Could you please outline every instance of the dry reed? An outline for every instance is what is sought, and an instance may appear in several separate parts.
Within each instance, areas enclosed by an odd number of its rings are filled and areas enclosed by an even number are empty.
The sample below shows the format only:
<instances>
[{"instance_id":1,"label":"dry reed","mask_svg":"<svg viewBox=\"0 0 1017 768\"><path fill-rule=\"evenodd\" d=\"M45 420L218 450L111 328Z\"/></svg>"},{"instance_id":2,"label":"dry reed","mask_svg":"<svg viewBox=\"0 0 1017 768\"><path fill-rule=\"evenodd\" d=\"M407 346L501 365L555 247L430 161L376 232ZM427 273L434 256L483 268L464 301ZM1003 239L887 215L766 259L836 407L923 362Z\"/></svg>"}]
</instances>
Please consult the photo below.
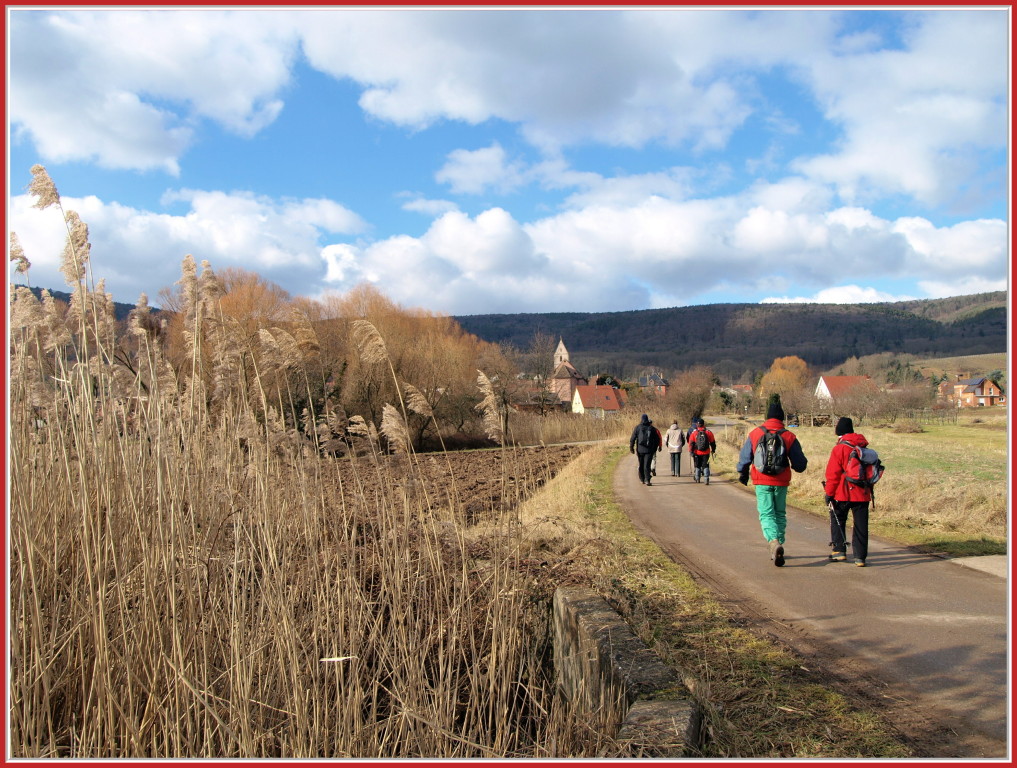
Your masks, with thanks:
<instances>
[{"instance_id":1,"label":"dry reed","mask_svg":"<svg viewBox=\"0 0 1017 768\"><path fill-rule=\"evenodd\" d=\"M51 304L32 303L18 290L11 297L22 324L11 333L10 484L10 745L13 758L437 758L562 757L590 754L598 745L556 693L547 661L547 626L535 611L518 568L518 528L511 510L522 498L504 492L486 513L491 533L480 542L462 536L463 510L452 483L428 489L415 457L378 455L376 426L357 417L348 419L349 435L366 434L374 449L337 458L317 452L314 437L297 432L293 395L282 384L318 347L307 334L261 333L251 392L230 387L226 368L213 380L203 360L230 348L231 327L217 312L211 281L203 292L189 256L182 279L189 363L175 370L166 359L142 298L122 339L110 336L112 304L103 292L80 287L81 322L67 324ZM376 357L385 348L380 336L363 327L364 351ZM340 415L327 411L320 422L330 435L339 427ZM40 201L50 192L39 174ZM319 423L309 411L303 423Z\"/></svg>"}]
</instances>

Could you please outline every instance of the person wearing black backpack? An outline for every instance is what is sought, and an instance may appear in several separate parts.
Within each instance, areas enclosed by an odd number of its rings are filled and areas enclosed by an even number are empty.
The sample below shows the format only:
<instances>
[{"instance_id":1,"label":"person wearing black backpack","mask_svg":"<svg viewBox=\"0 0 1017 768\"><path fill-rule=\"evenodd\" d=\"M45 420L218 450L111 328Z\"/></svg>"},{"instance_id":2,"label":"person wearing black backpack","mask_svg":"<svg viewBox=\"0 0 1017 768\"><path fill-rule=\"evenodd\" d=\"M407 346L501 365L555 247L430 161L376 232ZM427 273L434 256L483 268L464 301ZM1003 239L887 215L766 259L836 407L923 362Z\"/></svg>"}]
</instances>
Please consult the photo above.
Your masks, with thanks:
<instances>
[{"instance_id":1,"label":"person wearing black backpack","mask_svg":"<svg viewBox=\"0 0 1017 768\"><path fill-rule=\"evenodd\" d=\"M852 517L852 534L851 545L856 566L865 567L867 557L869 504L873 497L871 486L849 482L846 470L853 450L868 447L868 441L863 435L854 432L853 420L844 416L837 421L835 432L839 439L832 450L826 467L824 488L831 521L831 552L828 559L837 562L846 561L846 525L849 511Z\"/></svg>"},{"instance_id":2,"label":"person wearing black backpack","mask_svg":"<svg viewBox=\"0 0 1017 768\"><path fill-rule=\"evenodd\" d=\"M690 454L694 462L693 479L698 483L703 478L708 486L710 477L710 469L709 464L710 458L716 451L716 444L714 434L706 428L704 419L698 418L696 424L696 428L690 432L689 438Z\"/></svg>"},{"instance_id":3,"label":"person wearing black backpack","mask_svg":"<svg viewBox=\"0 0 1017 768\"><path fill-rule=\"evenodd\" d=\"M750 431L742 447L736 466L741 484L747 485L751 476L753 482L757 503L757 510L762 532L769 546L770 558L776 567L783 567L785 560L786 506L787 490L791 481L792 471L799 473L806 471L808 461L796 436L784 427L784 414L779 395L772 395L769 402L765 421L759 426Z\"/></svg>"},{"instance_id":4,"label":"person wearing black backpack","mask_svg":"<svg viewBox=\"0 0 1017 768\"><path fill-rule=\"evenodd\" d=\"M651 481L652 463L656 453L661 450L661 434L653 425L647 414L642 414L640 422L633 430L630 440L630 452L635 453L638 459L638 475L641 482L648 486L652 485Z\"/></svg>"}]
</instances>

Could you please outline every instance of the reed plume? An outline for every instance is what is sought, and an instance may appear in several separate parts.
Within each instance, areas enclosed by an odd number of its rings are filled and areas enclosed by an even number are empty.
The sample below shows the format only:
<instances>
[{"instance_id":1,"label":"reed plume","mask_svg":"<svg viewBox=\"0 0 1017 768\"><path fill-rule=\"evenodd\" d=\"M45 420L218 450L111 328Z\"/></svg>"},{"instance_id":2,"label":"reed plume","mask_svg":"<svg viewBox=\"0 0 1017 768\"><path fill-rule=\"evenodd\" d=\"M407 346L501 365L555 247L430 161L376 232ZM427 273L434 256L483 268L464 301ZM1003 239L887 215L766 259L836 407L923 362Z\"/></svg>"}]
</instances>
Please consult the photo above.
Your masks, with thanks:
<instances>
[{"instance_id":1,"label":"reed plume","mask_svg":"<svg viewBox=\"0 0 1017 768\"><path fill-rule=\"evenodd\" d=\"M44 166L37 164L30 169L33 178L28 187L29 194L38 198L32 206L38 209L44 209L54 205L60 205L60 198L55 184L49 175Z\"/></svg>"},{"instance_id":2,"label":"reed plume","mask_svg":"<svg viewBox=\"0 0 1017 768\"><path fill-rule=\"evenodd\" d=\"M406 397L407 407L412 411L423 417L430 419L434 418L433 410L429 402L419 390L411 384L404 382L403 387Z\"/></svg>"},{"instance_id":3,"label":"reed plume","mask_svg":"<svg viewBox=\"0 0 1017 768\"><path fill-rule=\"evenodd\" d=\"M68 234L62 254L60 270L67 284L76 287L84 283L86 273L85 269L90 255L90 244L88 238L88 227L74 210L66 212L65 218Z\"/></svg>"},{"instance_id":4,"label":"reed plume","mask_svg":"<svg viewBox=\"0 0 1017 768\"><path fill-rule=\"evenodd\" d=\"M9 261L16 262L15 271L16 274L23 274L27 275L31 265L25 254L18 237L15 232L11 231L9 237Z\"/></svg>"},{"instance_id":5,"label":"reed plume","mask_svg":"<svg viewBox=\"0 0 1017 768\"><path fill-rule=\"evenodd\" d=\"M410 438L406 423L397 409L387 402L383 407L383 415L380 432L387 440L391 449L395 452L409 452Z\"/></svg>"},{"instance_id":6,"label":"reed plume","mask_svg":"<svg viewBox=\"0 0 1017 768\"><path fill-rule=\"evenodd\" d=\"M354 341L359 351L361 360L368 364L378 364L389 361L388 351L384 341L377 329L372 323L366 320L355 320L352 325L352 332Z\"/></svg>"},{"instance_id":7,"label":"reed plume","mask_svg":"<svg viewBox=\"0 0 1017 768\"><path fill-rule=\"evenodd\" d=\"M477 384L484 399L475 407L482 415L485 432L490 439L503 443L504 433L500 416L498 399L495 393L492 383L483 371L478 370Z\"/></svg>"}]
</instances>

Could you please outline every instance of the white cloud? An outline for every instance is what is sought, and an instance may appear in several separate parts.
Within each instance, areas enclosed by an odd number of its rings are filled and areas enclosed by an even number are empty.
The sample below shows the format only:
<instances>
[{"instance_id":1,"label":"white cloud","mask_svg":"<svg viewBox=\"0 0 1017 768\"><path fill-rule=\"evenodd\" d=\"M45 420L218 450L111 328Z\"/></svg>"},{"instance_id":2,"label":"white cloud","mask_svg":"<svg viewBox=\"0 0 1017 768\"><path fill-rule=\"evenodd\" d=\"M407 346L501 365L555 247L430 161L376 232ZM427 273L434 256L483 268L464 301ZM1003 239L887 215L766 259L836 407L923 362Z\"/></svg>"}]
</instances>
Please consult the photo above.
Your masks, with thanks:
<instances>
[{"instance_id":1,"label":"white cloud","mask_svg":"<svg viewBox=\"0 0 1017 768\"><path fill-rule=\"evenodd\" d=\"M10 118L15 140L31 140L45 159L94 162L107 168L180 170L180 160L211 121L241 137L251 137L277 119L299 53L315 68L363 88L360 106L371 118L418 130L456 120L479 128L452 144L438 143L436 181L448 186L447 201L425 192L397 195L402 209L436 217L422 236L385 233L367 240L367 223L329 199L290 200L239 192L185 190L168 194L163 204L183 203L186 211L174 216L92 198L72 200L92 230L97 274L125 295L175 282L183 254L256 269L293 292L311 294L322 285L347 288L364 279L375 282L396 301L453 313L561 309L600 311L688 303L702 295L730 288L777 296L880 297L907 290L934 294L1005 285L1008 254L1007 222L983 218L946 226L915 216L885 219L873 201L911 197L930 205L973 201L1006 170L982 162L1006 151L1008 28L1006 11L894 11L885 29L904 32L900 41L882 40L879 26L838 37L844 13L688 9L451 9L272 8L236 10L10 10ZM55 261L62 247L61 230L21 196L9 201L10 226L23 237L37 285L58 277ZM549 214L535 220L495 207L473 216L461 211L455 195L519 193L527 184L541 187ZM795 98L823 112L826 144L803 131L788 145L798 123L765 97L787 77L802 88ZM666 149L666 154L612 153L650 171L587 172L582 158L595 157L601 146ZM770 125L769 136L739 134L732 158L752 139L760 143L741 162L727 157L699 165L696 154L725 148L740 129ZM540 150L534 160L491 137L514 131ZM739 190L734 168L764 168L773 178ZM799 144L815 154L798 158L782 179L779 163ZM447 152L481 134L472 148Z\"/></svg>"},{"instance_id":2,"label":"white cloud","mask_svg":"<svg viewBox=\"0 0 1017 768\"><path fill-rule=\"evenodd\" d=\"M551 152L565 146L597 144L640 148L654 142L699 151L722 148L755 111L769 124L781 112L759 104L756 81L778 68L793 75L842 135L838 147L796 161L799 173L835 188L849 204L863 204L884 193L910 195L930 205L953 201L960 193L973 198L1003 178L982 168L980 152L1004 152L1007 133L1008 18L1006 9L905 11L887 18L905 18L903 44L880 40L878 31L840 33L841 12L674 8L596 9L463 9L264 8L235 10L199 9L11 10L10 119L17 135L31 138L48 161L91 160L110 168L164 169L173 174L206 119L242 136L252 136L276 119L299 52L317 69L362 86L361 107L374 118L418 129L449 119L475 125L494 119L514 126L535 145ZM453 158L443 172L449 182L470 193L496 182L509 190L522 182L518 169L491 149ZM786 135L786 115L773 134Z\"/></svg>"},{"instance_id":3,"label":"white cloud","mask_svg":"<svg viewBox=\"0 0 1017 768\"><path fill-rule=\"evenodd\" d=\"M911 16L903 49L865 50L849 55L839 54L818 56L804 68L828 119L842 126L846 135L839 151L797 161L797 170L822 182L833 183L846 201L873 199L873 195L906 194L929 205L949 203L970 183L989 184L995 180L981 177L979 153L986 150L1002 152L1006 145L1008 49L1007 40L1009 25L1006 10L931 11Z\"/></svg>"},{"instance_id":4,"label":"white cloud","mask_svg":"<svg viewBox=\"0 0 1017 768\"><path fill-rule=\"evenodd\" d=\"M419 196L414 196L400 207L404 210L419 213L432 217L437 217L448 212L458 210L458 205L451 201L439 199L429 199Z\"/></svg>"},{"instance_id":5,"label":"white cloud","mask_svg":"<svg viewBox=\"0 0 1017 768\"><path fill-rule=\"evenodd\" d=\"M917 297L909 295L896 295L873 288L854 285L845 285L821 290L811 297L770 297L762 299L760 303L813 303L836 304L877 303L887 302L908 301Z\"/></svg>"},{"instance_id":6,"label":"white cloud","mask_svg":"<svg viewBox=\"0 0 1017 768\"><path fill-rule=\"evenodd\" d=\"M1008 290L1008 283L1005 278L997 279L988 279L977 277L967 277L954 281L946 282L931 280L919 281L919 286L928 298L942 298L961 295Z\"/></svg>"},{"instance_id":7,"label":"white cloud","mask_svg":"<svg viewBox=\"0 0 1017 768\"><path fill-rule=\"evenodd\" d=\"M1007 244L1008 228L1005 222L998 220L976 220L963 222L949 227L937 227L925 219L913 217L899 219L893 228L906 238L914 253L913 263L916 272L943 276L968 277L975 278L1006 274L1008 250Z\"/></svg>"},{"instance_id":8,"label":"white cloud","mask_svg":"<svg viewBox=\"0 0 1017 768\"><path fill-rule=\"evenodd\" d=\"M674 201L680 201L691 197L694 186L695 170L687 168L675 168L655 173L627 175L608 178L592 173L582 174L566 171L546 164L534 170L542 179L544 184L552 188L560 186L573 186L581 188L565 200L562 206L572 209L601 206L624 207L652 197L659 197Z\"/></svg>"},{"instance_id":9,"label":"white cloud","mask_svg":"<svg viewBox=\"0 0 1017 768\"><path fill-rule=\"evenodd\" d=\"M398 303L454 314L532 311L605 311L695 303L698 297L721 291L762 294L783 301L897 301L902 293L940 295L1005 288L1007 228L1001 221L974 221L940 229L921 219L884 220L861 208L787 214L752 206L765 192L757 188L743 197L677 201L652 196L637 203L592 206L562 211L531 223L521 223L504 209L492 208L472 217L460 211L445 212L419 238L402 235L357 243L343 236L363 234L364 222L342 206L329 200L278 200L246 194L186 190L166 195L165 204L187 204L182 215L147 212L93 198L63 200L90 226L94 276L104 278L117 300L133 301L142 291L152 295L179 279L179 264L185 254L209 260L216 270L233 264L251 269L296 294L314 295L324 288L346 291L363 281L373 282ZM58 259L62 248L62 225L56 212L31 209L32 197L13 197L9 225L18 234L32 263L32 284L59 287Z\"/></svg>"},{"instance_id":10,"label":"white cloud","mask_svg":"<svg viewBox=\"0 0 1017 768\"><path fill-rule=\"evenodd\" d=\"M298 44L285 12L269 10L241 13L207 10L154 10L48 11L12 9L9 15L9 118L17 134L31 138L47 161L93 160L103 167L123 169L161 169L176 174L181 156L194 139L197 122L207 118L242 136L251 136L275 119L283 105L276 95L287 82Z\"/></svg>"},{"instance_id":11,"label":"white cloud","mask_svg":"<svg viewBox=\"0 0 1017 768\"><path fill-rule=\"evenodd\" d=\"M233 265L250 269L294 292L320 279L323 264L320 240L327 234L355 234L363 230L363 221L342 206L329 200L276 201L251 195L187 190L166 195L165 202L187 202L189 210L181 216L139 210L93 197L62 199L63 208L76 211L89 228L94 279L106 278L107 289L119 301L133 302L143 291L151 297L180 279L179 264L188 253L199 261L207 259L215 269ZM10 200L8 226L17 233L32 266L30 277L33 284L60 290L63 283L58 266L66 232L55 208L40 211L31 207L36 199L22 194Z\"/></svg>"},{"instance_id":12,"label":"white cloud","mask_svg":"<svg viewBox=\"0 0 1017 768\"><path fill-rule=\"evenodd\" d=\"M347 290L363 279L376 280L397 302L456 314L488 312L615 310L694 303L697 297L725 290L794 297L812 289L811 298L770 298L776 301L862 302L902 300L922 292L912 275L939 274L939 261L964 261L972 243L982 243L989 257L958 286L997 285L1007 244L1006 226L998 221L970 222L960 237L952 228L915 229L914 223L885 221L860 208L792 215L744 208L747 201L734 198L679 202L650 197L638 204L614 207L603 205L561 212L529 224L518 224L505 210L493 209L472 218L460 212L443 215L420 239L401 236L358 248L334 288ZM913 293L900 291L904 284L914 285ZM921 232L921 239L904 232Z\"/></svg>"},{"instance_id":13,"label":"white cloud","mask_svg":"<svg viewBox=\"0 0 1017 768\"><path fill-rule=\"evenodd\" d=\"M503 148L496 141L491 146L473 151L462 149L455 150L449 154L446 163L436 174L435 178L439 183L448 184L453 192L464 194L480 194L489 188L493 188L503 193L519 188L527 181L523 163L516 161L509 161Z\"/></svg>"}]
</instances>

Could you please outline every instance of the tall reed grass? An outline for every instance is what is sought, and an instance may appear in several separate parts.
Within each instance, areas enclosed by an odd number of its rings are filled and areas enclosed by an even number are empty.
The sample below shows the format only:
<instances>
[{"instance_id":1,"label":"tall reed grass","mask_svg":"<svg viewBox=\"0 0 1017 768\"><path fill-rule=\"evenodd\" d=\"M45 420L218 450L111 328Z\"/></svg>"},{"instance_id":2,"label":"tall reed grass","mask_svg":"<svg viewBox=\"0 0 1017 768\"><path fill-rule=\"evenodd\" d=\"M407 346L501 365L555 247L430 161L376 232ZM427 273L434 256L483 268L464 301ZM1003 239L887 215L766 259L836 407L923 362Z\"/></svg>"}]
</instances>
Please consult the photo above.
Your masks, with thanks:
<instances>
[{"instance_id":1,"label":"tall reed grass","mask_svg":"<svg viewBox=\"0 0 1017 768\"><path fill-rule=\"evenodd\" d=\"M191 368L171 368L147 323L144 299L131 320L131 346L112 334L112 302L86 278L76 261L70 321L22 288L12 291L10 422L10 755L15 758L471 758L576 756L598 750L597 739L556 693L549 662L546 616L531 599L519 569L519 522L514 510L527 488L487 511L489 530L479 543L462 535L465 512L452 479L440 495L424 480L421 458L408 451L392 458L369 452L336 458L322 454L282 416L293 399L271 381L268 357L250 356L215 318L214 292L184 266ZM390 432L405 415L402 403L386 415ZM242 365L254 366L252 380L238 376ZM309 423L326 422L333 414L311 414Z\"/></svg>"}]
</instances>

